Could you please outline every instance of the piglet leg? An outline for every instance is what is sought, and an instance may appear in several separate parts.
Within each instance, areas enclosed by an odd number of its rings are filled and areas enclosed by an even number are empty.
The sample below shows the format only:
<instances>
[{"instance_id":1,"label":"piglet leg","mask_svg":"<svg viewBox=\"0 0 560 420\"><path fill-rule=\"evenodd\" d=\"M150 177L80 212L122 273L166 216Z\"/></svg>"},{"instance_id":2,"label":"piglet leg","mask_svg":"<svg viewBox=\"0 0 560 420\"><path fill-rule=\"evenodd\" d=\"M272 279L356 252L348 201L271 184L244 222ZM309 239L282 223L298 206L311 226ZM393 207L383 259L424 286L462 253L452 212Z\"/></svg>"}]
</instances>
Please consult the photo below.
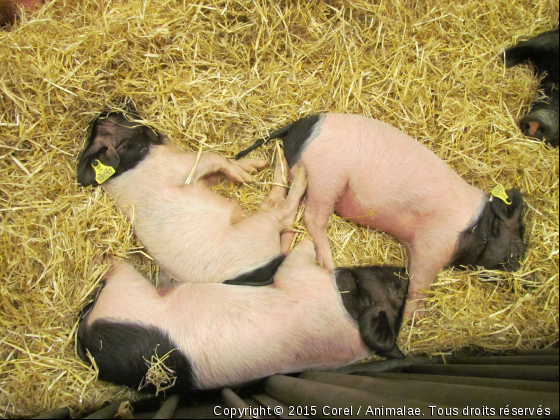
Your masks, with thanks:
<instances>
[{"instance_id":1,"label":"piglet leg","mask_svg":"<svg viewBox=\"0 0 560 420\"><path fill-rule=\"evenodd\" d=\"M276 151L275 170L274 174L273 185L267 198L261 203L260 208L262 210L268 210L283 203L286 198L288 189L287 180L289 175L288 170L288 165L282 148L277 147Z\"/></svg>"},{"instance_id":2,"label":"piglet leg","mask_svg":"<svg viewBox=\"0 0 560 420\"><path fill-rule=\"evenodd\" d=\"M426 297L425 291L429 289L431 284L437 276L439 269L445 265L447 261L437 257L441 255L446 256L449 254L444 250L439 248L432 243L423 244L416 244L415 249L408 252L410 262L409 266L410 280L404 315L407 318L411 318L415 311L417 318L422 316L423 311L426 303L422 300Z\"/></svg>"},{"instance_id":3,"label":"piglet leg","mask_svg":"<svg viewBox=\"0 0 560 420\"><path fill-rule=\"evenodd\" d=\"M302 269L306 270L306 275L311 269L315 273L320 273L324 270L315 264L315 259L316 257L313 243L309 237L305 236L302 240L297 243L279 268L274 279L274 283L278 288L292 287L296 287L301 291L302 284L301 277Z\"/></svg>"},{"instance_id":4,"label":"piglet leg","mask_svg":"<svg viewBox=\"0 0 560 420\"><path fill-rule=\"evenodd\" d=\"M295 176L287 196L284 202L276 207L276 209L277 217L281 224L286 228L290 227L293 223L295 219L300 202L307 188L307 172L306 167L302 164L297 164L296 169Z\"/></svg>"},{"instance_id":5,"label":"piglet leg","mask_svg":"<svg viewBox=\"0 0 560 420\"><path fill-rule=\"evenodd\" d=\"M237 161L226 159L225 157L212 153L203 153L186 181L187 184L193 184L201 180L207 183L211 184L215 181L212 176L217 173L221 173L233 181L242 183L244 182L249 183L254 181L251 175L267 166L267 160L255 160L249 159Z\"/></svg>"},{"instance_id":6,"label":"piglet leg","mask_svg":"<svg viewBox=\"0 0 560 420\"><path fill-rule=\"evenodd\" d=\"M299 165L297 168L293 183L285 200L280 204L266 211L258 211L234 224L236 230L246 232L261 232L272 223L275 229L277 229L279 234L290 227L294 221L300 201L304 194L307 186L307 178L305 166Z\"/></svg>"},{"instance_id":7,"label":"piglet leg","mask_svg":"<svg viewBox=\"0 0 560 420\"><path fill-rule=\"evenodd\" d=\"M288 187L287 181L289 176L289 167L282 149L277 142L276 149L275 170L274 174L273 185L266 200L261 203L260 208L262 210L269 210L283 204L286 198ZM292 229L281 233L280 239L281 243L281 247L283 254L288 255L295 233Z\"/></svg>"},{"instance_id":8,"label":"piglet leg","mask_svg":"<svg viewBox=\"0 0 560 420\"><path fill-rule=\"evenodd\" d=\"M331 271L335 268L326 231L327 224L330 213L326 213L312 203L308 203L303 217L307 230L314 241L318 264L323 267Z\"/></svg>"}]
</instances>

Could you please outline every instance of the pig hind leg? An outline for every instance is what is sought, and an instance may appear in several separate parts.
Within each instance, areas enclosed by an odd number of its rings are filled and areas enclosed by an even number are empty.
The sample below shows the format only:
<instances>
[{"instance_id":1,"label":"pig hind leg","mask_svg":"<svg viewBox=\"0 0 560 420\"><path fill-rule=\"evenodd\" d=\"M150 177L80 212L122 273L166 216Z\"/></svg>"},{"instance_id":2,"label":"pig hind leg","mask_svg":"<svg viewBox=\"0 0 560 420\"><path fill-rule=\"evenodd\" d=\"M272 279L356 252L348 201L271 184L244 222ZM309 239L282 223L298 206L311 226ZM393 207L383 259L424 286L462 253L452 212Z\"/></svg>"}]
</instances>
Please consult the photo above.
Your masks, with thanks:
<instances>
[{"instance_id":1,"label":"pig hind leg","mask_svg":"<svg viewBox=\"0 0 560 420\"><path fill-rule=\"evenodd\" d=\"M307 185L307 173L304 165L299 165L296 171L293 183L285 200L279 205L272 207L267 211L254 214L236 224L237 229L245 229L254 223L261 223L263 218L268 219L272 218L279 224L278 228L279 232L288 228L293 224L300 202L305 192ZM279 195L284 193L277 192Z\"/></svg>"},{"instance_id":2,"label":"pig hind leg","mask_svg":"<svg viewBox=\"0 0 560 420\"><path fill-rule=\"evenodd\" d=\"M288 165L283 150L279 147L277 147L273 185L267 198L261 203L260 208L262 210L268 210L283 203L286 198L288 189L287 181L289 176L288 169Z\"/></svg>"},{"instance_id":3,"label":"pig hind leg","mask_svg":"<svg viewBox=\"0 0 560 420\"><path fill-rule=\"evenodd\" d=\"M287 181L289 177L289 167L282 148L277 144L276 148L277 152L275 164L275 170L272 188L266 200L261 203L260 210L269 210L282 204L283 204L286 198L288 189ZM283 254L287 255L289 251L295 232L293 231L286 231L281 234L281 247Z\"/></svg>"}]
</instances>

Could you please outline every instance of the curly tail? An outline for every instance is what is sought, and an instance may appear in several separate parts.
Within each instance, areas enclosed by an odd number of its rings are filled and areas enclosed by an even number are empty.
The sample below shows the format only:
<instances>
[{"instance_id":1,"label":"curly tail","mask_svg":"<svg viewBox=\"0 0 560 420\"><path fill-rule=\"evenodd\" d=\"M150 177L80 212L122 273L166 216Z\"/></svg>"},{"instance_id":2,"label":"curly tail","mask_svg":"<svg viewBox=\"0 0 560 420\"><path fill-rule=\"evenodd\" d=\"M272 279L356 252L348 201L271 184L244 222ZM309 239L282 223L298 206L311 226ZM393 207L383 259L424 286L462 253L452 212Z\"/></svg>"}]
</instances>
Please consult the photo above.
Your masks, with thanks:
<instances>
[{"instance_id":1,"label":"curly tail","mask_svg":"<svg viewBox=\"0 0 560 420\"><path fill-rule=\"evenodd\" d=\"M293 125L294 124L290 124L274 132L269 136L263 139L257 140L253 145L246 149L240 152L235 156L235 160L238 160L266 143L271 140L285 137L288 133Z\"/></svg>"}]
</instances>

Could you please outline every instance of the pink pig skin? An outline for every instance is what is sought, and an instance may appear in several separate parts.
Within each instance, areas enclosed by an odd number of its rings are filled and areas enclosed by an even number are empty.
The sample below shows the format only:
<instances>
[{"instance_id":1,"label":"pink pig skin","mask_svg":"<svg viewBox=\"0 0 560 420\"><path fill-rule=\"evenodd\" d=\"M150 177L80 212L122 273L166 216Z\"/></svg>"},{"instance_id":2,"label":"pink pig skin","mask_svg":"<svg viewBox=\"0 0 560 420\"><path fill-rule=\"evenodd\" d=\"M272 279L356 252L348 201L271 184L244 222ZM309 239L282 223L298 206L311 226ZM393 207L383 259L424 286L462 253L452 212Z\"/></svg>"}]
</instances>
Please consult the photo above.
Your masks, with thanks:
<instances>
[{"instance_id":1,"label":"pink pig skin","mask_svg":"<svg viewBox=\"0 0 560 420\"><path fill-rule=\"evenodd\" d=\"M334 274L316 265L313 244L308 238L296 245L276 273L273 286L256 287L236 286L213 283L183 283L163 296L145 279L131 267L121 262L116 262L106 278L106 284L86 321L89 328L97 319L109 319L115 322L131 322L137 325L154 326L169 334L182 354L187 355L192 363L196 389L208 389L234 385L278 373L292 372L310 368L321 369L336 368L368 356L371 352L362 342L356 323L351 319L345 309L335 283Z\"/></svg>"},{"instance_id":2,"label":"pink pig skin","mask_svg":"<svg viewBox=\"0 0 560 420\"><path fill-rule=\"evenodd\" d=\"M405 316L410 317L414 311L424 304L417 301L426 295L421 291L428 289L441 267L449 262L454 252L459 234L477 217L488 195L469 185L443 161L423 145L401 131L383 122L356 115L327 114L323 122L319 134L304 151L300 160L306 166L308 175L307 206L303 219L315 243L318 262L326 268L334 269L326 231L328 219L333 210L342 216L361 224L390 233L406 247L411 278Z\"/></svg>"},{"instance_id":3,"label":"pink pig skin","mask_svg":"<svg viewBox=\"0 0 560 420\"><path fill-rule=\"evenodd\" d=\"M234 180L243 180L240 175L249 176L243 169L261 168L264 162L251 160L235 162L239 167L214 154L203 154L196 165L196 170L190 184L184 184L196 160L196 154L184 151L170 144L153 146L149 155L135 168L105 182L102 187L116 199L117 204L132 222L136 235L159 264L177 280L193 282L220 282L256 268L282 253L280 234L293 222L300 199L306 187L304 174L298 181L295 188L285 201L279 196L285 196L286 188L274 187L267 201L273 200L274 204L283 203L266 211L258 211L246 216L236 200L227 199L209 188L207 175L215 175L215 171L225 162L223 170ZM261 208L265 210L267 206L266 201Z\"/></svg>"},{"instance_id":4,"label":"pink pig skin","mask_svg":"<svg viewBox=\"0 0 560 420\"><path fill-rule=\"evenodd\" d=\"M273 270L289 249L287 229L293 224L301 198L306 190L306 174L301 164L288 194L282 180L287 177L287 164L281 152L276 161L273 187L258 211L247 215L236 200L224 197L210 188L221 174L237 182L252 182L251 175L266 166L266 161L248 159L233 161L214 153L197 153L186 151L172 144L150 127L126 118L123 113L106 111L93 122L89 139L78 164L78 182L84 186L101 184L108 194L115 198L117 205L130 220L136 235L156 262L170 275L180 282L220 282L227 281L247 284L247 277L261 284L272 279L266 268ZM101 163L114 169L113 173L105 182L97 178L94 168ZM138 117L137 111L131 108L129 118Z\"/></svg>"}]
</instances>

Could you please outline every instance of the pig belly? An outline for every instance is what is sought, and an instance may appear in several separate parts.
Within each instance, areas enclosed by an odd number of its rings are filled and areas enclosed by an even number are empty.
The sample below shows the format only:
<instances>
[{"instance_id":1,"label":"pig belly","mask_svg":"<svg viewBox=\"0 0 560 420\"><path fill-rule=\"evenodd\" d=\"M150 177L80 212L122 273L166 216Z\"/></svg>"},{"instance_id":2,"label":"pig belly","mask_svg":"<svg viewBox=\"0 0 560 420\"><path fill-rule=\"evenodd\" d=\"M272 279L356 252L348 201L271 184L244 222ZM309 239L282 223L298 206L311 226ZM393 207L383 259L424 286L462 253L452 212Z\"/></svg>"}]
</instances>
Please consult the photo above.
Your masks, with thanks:
<instances>
[{"instance_id":1,"label":"pig belly","mask_svg":"<svg viewBox=\"0 0 560 420\"><path fill-rule=\"evenodd\" d=\"M360 225L367 226L380 231L385 232L393 236L402 244L408 246L412 244L414 238L415 226L418 226L418 219L415 215L400 212L395 207L391 211L387 211L372 203L368 205L364 205L357 201L355 192L349 185L335 205L335 212L340 216L348 219Z\"/></svg>"}]
</instances>

